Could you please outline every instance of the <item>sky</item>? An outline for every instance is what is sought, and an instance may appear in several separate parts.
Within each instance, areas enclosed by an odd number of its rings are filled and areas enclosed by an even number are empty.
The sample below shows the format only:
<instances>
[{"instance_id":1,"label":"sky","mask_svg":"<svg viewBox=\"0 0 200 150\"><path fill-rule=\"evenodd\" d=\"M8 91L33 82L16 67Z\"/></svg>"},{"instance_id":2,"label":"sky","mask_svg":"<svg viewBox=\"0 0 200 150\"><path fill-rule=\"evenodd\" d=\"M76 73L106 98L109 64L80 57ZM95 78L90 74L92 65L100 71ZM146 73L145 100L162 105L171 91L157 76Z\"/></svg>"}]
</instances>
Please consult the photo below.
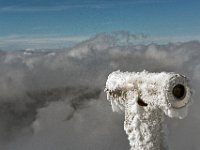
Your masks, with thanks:
<instances>
[{"instance_id":1,"label":"sky","mask_svg":"<svg viewBox=\"0 0 200 150\"><path fill-rule=\"evenodd\" d=\"M148 35L151 37L155 37L169 41L174 38L181 40L190 40L199 39L200 35L200 2L196 0L191 1L181 0L67 0L34 0L30 1L24 0L0 0L0 49L16 49L33 47L40 48L60 48L69 46L102 32L127 31L134 33L143 33Z\"/></svg>"}]
</instances>

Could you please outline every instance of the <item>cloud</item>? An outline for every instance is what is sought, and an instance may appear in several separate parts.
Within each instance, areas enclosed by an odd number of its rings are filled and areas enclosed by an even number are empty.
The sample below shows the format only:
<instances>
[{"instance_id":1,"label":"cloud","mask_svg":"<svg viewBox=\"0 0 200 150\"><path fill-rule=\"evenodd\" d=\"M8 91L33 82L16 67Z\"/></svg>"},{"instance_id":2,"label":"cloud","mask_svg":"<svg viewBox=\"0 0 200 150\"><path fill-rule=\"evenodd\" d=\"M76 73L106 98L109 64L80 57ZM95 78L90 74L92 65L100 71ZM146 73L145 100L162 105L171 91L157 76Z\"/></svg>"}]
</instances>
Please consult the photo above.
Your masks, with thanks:
<instances>
[{"instance_id":1,"label":"cloud","mask_svg":"<svg viewBox=\"0 0 200 150\"><path fill-rule=\"evenodd\" d=\"M143 71L144 69L152 72L169 71L180 73L189 77L192 85L195 90L194 103L190 108L189 116L183 120L166 120L169 127L169 142L174 150L198 149L200 135L198 131L200 131L199 105L200 81L199 75L200 57L200 41L177 42L165 44L158 44L154 43L148 44L134 44L133 40L137 40L142 37L125 32L119 32L117 33L101 33L66 50L54 51L36 51L32 50L26 51L0 51L0 121L0 148L6 150L47 150L58 150L88 149L107 150L114 149L118 150L125 149L129 149L128 141L123 128L123 115L113 113L109 104L106 100L104 89L106 80L109 73L119 69L123 71ZM130 38L133 38L130 44Z\"/></svg>"},{"instance_id":2,"label":"cloud","mask_svg":"<svg viewBox=\"0 0 200 150\"><path fill-rule=\"evenodd\" d=\"M161 3L172 2L174 1L158 0L139 0L129 1L131 0L124 1L122 2L117 0L115 1L99 1L93 0L95 1L81 1L83 2L77 1L70 2L60 1L55 2L47 1L42 2L38 1L32 2L23 1L20 3L16 4L12 4L2 5L0 8L0 12L32 12L51 11L62 11L72 9L88 8L95 9L105 9L113 7L123 6L132 5L142 4Z\"/></svg>"},{"instance_id":3,"label":"cloud","mask_svg":"<svg viewBox=\"0 0 200 150\"><path fill-rule=\"evenodd\" d=\"M75 37L53 36L55 35L51 36L50 35L46 36L42 35L43 36L25 36L13 35L9 35L11 36L6 36L0 37L0 48L3 49L7 50L20 49L25 49L30 48L35 49L39 49L58 48L62 48L71 46L84 40L88 38L88 37L81 36L79 37ZM41 28L37 28L35 29L39 29Z\"/></svg>"},{"instance_id":4,"label":"cloud","mask_svg":"<svg viewBox=\"0 0 200 150\"><path fill-rule=\"evenodd\" d=\"M109 46L138 45L144 45L142 44L148 45L152 43L162 44L166 44L176 42L176 43L189 41L194 40L200 40L200 36L199 35L193 36L170 36L172 37L164 36L153 36L142 33L135 33L135 34L127 32L128 31L121 31L113 32L109 34L103 32L98 34L93 38L89 38L92 36L70 36L48 35L40 35L36 36L32 35L14 35L0 36L0 49L3 50L14 50L35 49L61 49L70 47L74 46L78 49L74 51L72 53L73 56L76 51L81 51L78 47L79 43L82 41L81 46L85 45L87 47L88 45L92 45L92 42L97 43L94 45L102 45L102 42L105 47ZM47 29L46 27L42 27L38 26L39 27L33 27L32 30L43 30ZM97 46L96 49L98 49Z\"/></svg>"}]
</instances>

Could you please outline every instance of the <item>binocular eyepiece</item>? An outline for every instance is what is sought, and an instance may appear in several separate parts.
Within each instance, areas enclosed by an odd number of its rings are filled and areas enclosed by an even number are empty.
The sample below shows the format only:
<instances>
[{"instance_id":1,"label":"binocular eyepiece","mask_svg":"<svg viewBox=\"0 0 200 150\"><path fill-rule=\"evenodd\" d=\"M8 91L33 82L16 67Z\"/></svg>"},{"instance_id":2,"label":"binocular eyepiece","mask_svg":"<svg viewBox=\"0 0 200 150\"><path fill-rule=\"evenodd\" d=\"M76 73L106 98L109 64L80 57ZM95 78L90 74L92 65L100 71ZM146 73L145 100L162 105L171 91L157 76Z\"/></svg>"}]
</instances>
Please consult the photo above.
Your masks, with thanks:
<instances>
[{"instance_id":1,"label":"binocular eyepiece","mask_svg":"<svg viewBox=\"0 0 200 150\"><path fill-rule=\"evenodd\" d=\"M191 97L191 88L190 88L188 79L184 76L177 74L173 74L169 80L169 81L166 85L166 94L165 96L171 106L175 108L180 108L185 106L190 101Z\"/></svg>"}]
</instances>

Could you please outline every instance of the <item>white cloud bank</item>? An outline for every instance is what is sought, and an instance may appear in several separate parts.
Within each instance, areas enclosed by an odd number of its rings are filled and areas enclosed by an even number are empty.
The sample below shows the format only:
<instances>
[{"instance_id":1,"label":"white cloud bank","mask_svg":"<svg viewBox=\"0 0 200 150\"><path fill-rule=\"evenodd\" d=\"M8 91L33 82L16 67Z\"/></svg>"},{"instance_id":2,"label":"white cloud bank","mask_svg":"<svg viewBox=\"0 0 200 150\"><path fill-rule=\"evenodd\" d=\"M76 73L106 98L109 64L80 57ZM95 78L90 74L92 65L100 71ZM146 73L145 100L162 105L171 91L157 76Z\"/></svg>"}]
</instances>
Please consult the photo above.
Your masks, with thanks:
<instances>
[{"instance_id":1,"label":"white cloud bank","mask_svg":"<svg viewBox=\"0 0 200 150\"><path fill-rule=\"evenodd\" d=\"M116 150L129 149L127 138L123 130L123 115L113 114L103 91L108 74L113 71L119 69L123 71L141 71L145 69L152 72L163 71L171 71L183 74L191 79L191 83L196 91L194 97L194 103L190 108L187 119L181 120L176 120L172 119L168 120L169 132L169 142L172 148L178 150L199 149L200 129L199 105L200 81L200 42L196 41L174 43L161 45L156 44L138 45L131 44L123 40L122 34L100 34L95 37L81 43L68 50L43 52L25 51L18 51L8 52L0 51L0 121L0 149L9 150L58 150L90 149L103 150L115 149Z\"/></svg>"},{"instance_id":2,"label":"white cloud bank","mask_svg":"<svg viewBox=\"0 0 200 150\"><path fill-rule=\"evenodd\" d=\"M39 36L23 36L15 35L11 35L9 36L1 36L0 39L0 48L3 50L17 50L30 48L33 49L56 49L69 47L74 45L88 38L89 37L79 36L75 37L65 36L53 36L49 35L43 36L45 35Z\"/></svg>"},{"instance_id":3,"label":"white cloud bank","mask_svg":"<svg viewBox=\"0 0 200 150\"><path fill-rule=\"evenodd\" d=\"M141 45L143 44L148 45L152 43L163 44L184 42L198 40L200 41L200 37L199 35L191 36L180 36L182 37L176 36L162 36L152 36L145 34L141 33L133 34L126 31L119 31L117 32L113 32L108 34L106 33L102 33L98 34L93 38L92 39L90 35L84 36L70 36L48 35L36 35L38 36L30 35L14 35L0 36L0 50L11 51L16 50L33 49L37 50L46 49L62 49L71 47L75 46L81 42L86 43L89 39L91 45L92 41L93 43L97 41L96 45L100 45L101 46L106 43L111 45L108 46L121 45L119 46ZM45 28L43 27L35 27L31 29L34 30L45 30Z\"/></svg>"}]
</instances>

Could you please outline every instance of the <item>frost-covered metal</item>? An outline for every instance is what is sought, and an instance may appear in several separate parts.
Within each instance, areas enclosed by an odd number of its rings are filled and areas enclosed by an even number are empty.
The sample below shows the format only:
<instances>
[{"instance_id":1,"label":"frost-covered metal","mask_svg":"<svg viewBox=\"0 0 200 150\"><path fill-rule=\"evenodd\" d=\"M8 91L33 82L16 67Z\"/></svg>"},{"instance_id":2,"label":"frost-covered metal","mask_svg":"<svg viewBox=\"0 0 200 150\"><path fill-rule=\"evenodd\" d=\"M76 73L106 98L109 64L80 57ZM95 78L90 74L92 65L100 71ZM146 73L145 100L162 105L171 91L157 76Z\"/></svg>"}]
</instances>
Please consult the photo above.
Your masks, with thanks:
<instances>
[{"instance_id":1,"label":"frost-covered metal","mask_svg":"<svg viewBox=\"0 0 200 150\"><path fill-rule=\"evenodd\" d=\"M188 79L184 76L178 74L162 72L163 73L150 73L146 71L134 73L124 72L117 71L110 74L107 79L106 86L107 98L111 103L113 111L120 111L125 112L124 130L125 130L129 140L131 148L131 150L163 150L168 149L168 146L165 133L164 114L170 117L177 117L181 119L187 115L187 111L190 101L191 95L191 91Z\"/></svg>"}]
</instances>

